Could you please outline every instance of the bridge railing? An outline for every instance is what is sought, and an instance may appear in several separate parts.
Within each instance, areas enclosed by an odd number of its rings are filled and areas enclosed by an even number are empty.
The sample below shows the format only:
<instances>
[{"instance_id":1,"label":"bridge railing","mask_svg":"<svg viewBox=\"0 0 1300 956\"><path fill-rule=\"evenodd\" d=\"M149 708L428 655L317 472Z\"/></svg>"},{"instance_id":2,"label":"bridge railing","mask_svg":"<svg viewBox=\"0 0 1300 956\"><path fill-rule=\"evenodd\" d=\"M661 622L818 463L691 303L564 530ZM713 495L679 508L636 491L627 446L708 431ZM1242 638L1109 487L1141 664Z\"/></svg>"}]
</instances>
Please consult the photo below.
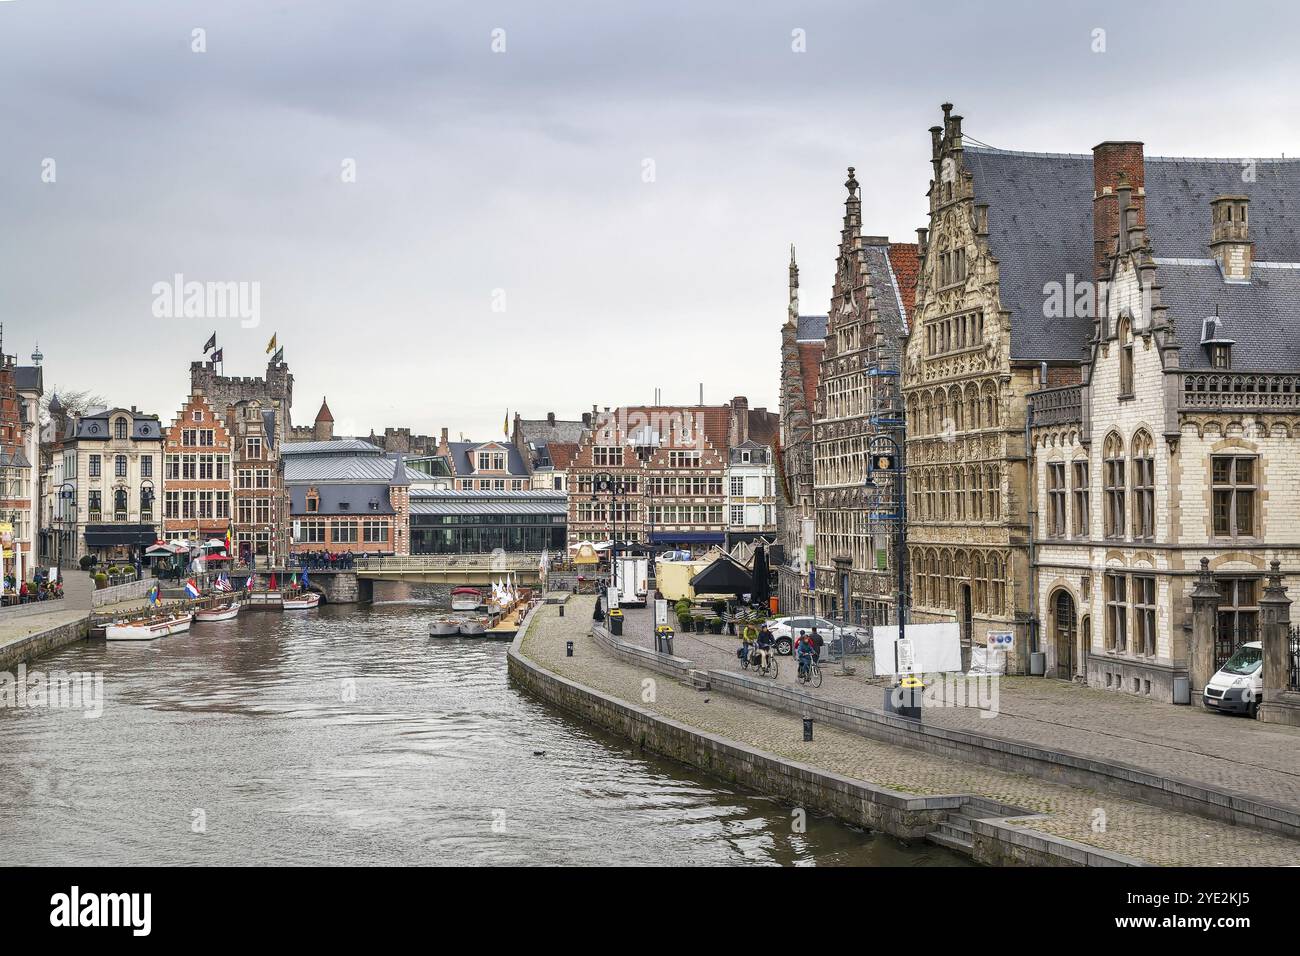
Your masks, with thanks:
<instances>
[{"instance_id":1,"label":"bridge railing","mask_svg":"<svg viewBox=\"0 0 1300 956\"><path fill-rule=\"evenodd\" d=\"M524 571L535 572L540 568L541 552L531 553L453 554L435 554L400 556L380 555L357 557L354 568L359 571L470 571L507 573Z\"/></svg>"}]
</instances>

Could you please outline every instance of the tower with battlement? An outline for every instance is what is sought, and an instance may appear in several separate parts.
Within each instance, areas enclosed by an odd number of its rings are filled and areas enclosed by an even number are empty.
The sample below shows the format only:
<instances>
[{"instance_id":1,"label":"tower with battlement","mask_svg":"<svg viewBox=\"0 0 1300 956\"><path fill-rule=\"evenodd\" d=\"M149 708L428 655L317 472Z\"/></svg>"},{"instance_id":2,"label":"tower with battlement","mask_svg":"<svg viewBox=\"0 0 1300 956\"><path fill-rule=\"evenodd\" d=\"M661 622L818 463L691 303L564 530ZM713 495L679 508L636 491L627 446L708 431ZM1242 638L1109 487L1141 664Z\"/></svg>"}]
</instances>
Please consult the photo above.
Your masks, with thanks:
<instances>
[{"instance_id":1,"label":"tower with battlement","mask_svg":"<svg viewBox=\"0 0 1300 956\"><path fill-rule=\"evenodd\" d=\"M191 365L191 394L201 394L207 397L212 406L223 414L231 406L242 401L257 401L265 405L274 405L281 413L277 418L281 431L279 437L281 441L288 440L292 432L291 410L293 397L293 376L286 363L269 363L264 377L218 375L213 362L193 361Z\"/></svg>"}]
</instances>

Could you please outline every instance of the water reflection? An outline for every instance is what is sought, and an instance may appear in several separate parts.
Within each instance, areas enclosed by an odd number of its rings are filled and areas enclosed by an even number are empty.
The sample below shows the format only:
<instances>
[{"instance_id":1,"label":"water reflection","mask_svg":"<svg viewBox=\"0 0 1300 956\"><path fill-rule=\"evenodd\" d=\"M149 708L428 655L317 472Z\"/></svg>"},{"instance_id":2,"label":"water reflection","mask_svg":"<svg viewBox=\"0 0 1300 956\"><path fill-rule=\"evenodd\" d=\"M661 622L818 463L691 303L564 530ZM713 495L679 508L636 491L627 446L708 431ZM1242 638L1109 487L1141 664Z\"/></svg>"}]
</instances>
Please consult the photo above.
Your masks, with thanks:
<instances>
[{"instance_id":1,"label":"water reflection","mask_svg":"<svg viewBox=\"0 0 1300 956\"><path fill-rule=\"evenodd\" d=\"M743 863L893 865L961 864L961 858L928 846L911 847L814 817L803 834L791 833L790 809L667 762L644 759L624 742L594 731L508 686L502 643L428 638L428 599L415 587L368 608L324 607L308 614L250 612L231 622L195 625L190 633L139 644L83 642L37 662L40 669L103 670L106 698L101 719L55 709L0 710L0 859L7 864L578 864Z\"/></svg>"}]
</instances>

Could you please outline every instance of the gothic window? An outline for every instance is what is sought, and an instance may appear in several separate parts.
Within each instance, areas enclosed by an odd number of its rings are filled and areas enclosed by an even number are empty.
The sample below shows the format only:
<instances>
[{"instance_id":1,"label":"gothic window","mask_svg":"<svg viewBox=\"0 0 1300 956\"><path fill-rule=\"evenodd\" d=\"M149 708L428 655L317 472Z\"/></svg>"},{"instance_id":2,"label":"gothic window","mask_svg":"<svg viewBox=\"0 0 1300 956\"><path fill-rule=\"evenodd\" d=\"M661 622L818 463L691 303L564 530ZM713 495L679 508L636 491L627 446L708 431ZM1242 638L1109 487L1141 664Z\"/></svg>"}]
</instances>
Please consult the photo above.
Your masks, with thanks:
<instances>
[{"instance_id":1,"label":"gothic window","mask_svg":"<svg viewBox=\"0 0 1300 956\"><path fill-rule=\"evenodd\" d=\"M1127 646L1127 580L1124 574L1106 573L1105 579L1106 623L1106 646L1108 650L1123 652Z\"/></svg>"},{"instance_id":2,"label":"gothic window","mask_svg":"<svg viewBox=\"0 0 1300 956\"><path fill-rule=\"evenodd\" d=\"M981 552L975 551L972 557L972 604L974 613L984 613L986 609L987 581L985 569L985 561Z\"/></svg>"},{"instance_id":3,"label":"gothic window","mask_svg":"<svg viewBox=\"0 0 1300 956\"><path fill-rule=\"evenodd\" d=\"M1073 462L1073 534L1077 537L1086 537L1089 533L1089 463L1085 460Z\"/></svg>"},{"instance_id":4,"label":"gothic window","mask_svg":"<svg viewBox=\"0 0 1300 956\"><path fill-rule=\"evenodd\" d=\"M987 470L987 497L986 518L990 520L998 520L1000 513L1000 472L998 466L989 466Z\"/></svg>"},{"instance_id":5,"label":"gothic window","mask_svg":"<svg viewBox=\"0 0 1300 956\"><path fill-rule=\"evenodd\" d=\"M1134 625L1135 627L1133 652L1137 654L1154 655L1156 651L1156 579L1150 576L1140 576L1136 575L1131 578L1133 594Z\"/></svg>"},{"instance_id":6,"label":"gothic window","mask_svg":"<svg viewBox=\"0 0 1300 956\"><path fill-rule=\"evenodd\" d=\"M1118 336L1120 351L1120 376L1119 393L1120 397L1128 397L1133 395L1133 345L1130 320L1125 317L1120 320L1118 327Z\"/></svg>"},{"instance_id":7,"label":"gothic window","mask_svg":"<svg viewBox=\"0 0 1300 956\"><path fill-rule=\"evenodd\" d=\"M989 428L998 427L999 421L996 390L992 383L985 383L983 391L984 415L983 413L984 427Z\"/></svg>"},{"instance_id":8,"label":"gothic window","mask_svg":"<svg viewBox=\"0 0 1300 956\"><path fill-rule=\"evenodd\" d=\"M1066 500L1065 473L1066 467L1064 462L1048 462L1047 467L1046 480L1048 504L1046 535L1053 538L1065 537L1066 524Z\"/></svg>"},{"instance_id":9,"label":"gothic window","mask_svg":"<svg viewBox=\"0 0 1300 956\"><path fill-rule=\"evenodd\" d=\"M1003 564L1001 556L995 553L990 555L988 565L989 586L988 591L988 613L996 615L1003 614L1005 591L1005 581L1003 575Z\"/></svg>"},{"instance_id":10,"label":"gothic window","mask_svg":"<svg viewBox=\"0 0 1300 956\"><path fill-rule=\"evenodd\" d=\"M952 556L950 551L945 550L942 555L940 585L939 606L947 608L953 607L952 592L952 579L953 575L952 562Z\"/></svg>"},{"instance_id":11,"label":"gothic window","mask_svg":"<svg viewBox=\"0 0 1300 956\"><path fill-rule=\"evenodd\" d=\"M1212 522L1214 535L1222 537L1249 537L1255 535L1256 467L1257 459L1252 456L1213 456L1211 460L1212 480Z\"/></svg>"},{"instance_id":12,"label":"gothic window","mask_svg":"<svg viewBox=\"0 0 1300 956\"><path fill-rule=\"evenodd\" d=\"M1124 451L1123 442L1119 435L1112 432L1107 436L1103 448L1104 459L1103 464L1104 477L1105 507L1104 535L1108 538L1115 539L1123 538L1125 531L1125 508L1126 488Z\"/></svg>"},{"instance_id":13,"label":"gothic window","mask_svg":"<svg viewBox=\"0 0 1300 956\"><path fill-rule=\"evenodd\" d=\"M980 404L977 390L974 384L968 384L965 391L965 404L966 408L965 423L968 429L975 430L981 428L980 417Z\"/></svg>"},{"instance_id":14,"label":"gothic window","mask_svg":"<svg viewBox=\"0 0 1300 956\"><path fill-rule=\"evenodd\" d=\"M1133 473L1133 536L1135 540L1150 540L1154 538L1154 497L1155 493L1153 443L1149 433L1143 430L1135 435L1132 445Z\"/></svg>"},{"instance_id":15,"label":"gothic window","mask_svg":"<svg viewBox=\"0 0 1300 956\"><path fill-rule=\"evenodd\" d=\"M964 521L966 517L966 501L965 468L957 465L953 473L953 518L958 521Z\"/></svg>"}]
</instances>

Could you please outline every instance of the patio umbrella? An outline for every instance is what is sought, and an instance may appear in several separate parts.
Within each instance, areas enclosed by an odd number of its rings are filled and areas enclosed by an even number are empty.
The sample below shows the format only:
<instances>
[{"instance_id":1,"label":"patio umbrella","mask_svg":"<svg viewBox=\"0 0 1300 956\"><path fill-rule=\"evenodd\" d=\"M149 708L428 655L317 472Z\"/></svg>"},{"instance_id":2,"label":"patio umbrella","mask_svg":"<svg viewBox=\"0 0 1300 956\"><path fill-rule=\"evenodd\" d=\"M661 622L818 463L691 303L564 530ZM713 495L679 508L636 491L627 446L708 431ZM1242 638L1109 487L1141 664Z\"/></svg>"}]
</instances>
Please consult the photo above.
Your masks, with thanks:
<instances>
[{"instance_id":1,"label":"patio umbrella","mask_svg":"<svg viewBox=\"0 0 1300 956\"><path fill-rule=\"evenodd\" d=\"M770 598L769 571L767 556L765 547L760 546L754 550L752 569L753 579L752 592L752 600L757 604L767 604Z\"/></svg>"}]
</instances>

